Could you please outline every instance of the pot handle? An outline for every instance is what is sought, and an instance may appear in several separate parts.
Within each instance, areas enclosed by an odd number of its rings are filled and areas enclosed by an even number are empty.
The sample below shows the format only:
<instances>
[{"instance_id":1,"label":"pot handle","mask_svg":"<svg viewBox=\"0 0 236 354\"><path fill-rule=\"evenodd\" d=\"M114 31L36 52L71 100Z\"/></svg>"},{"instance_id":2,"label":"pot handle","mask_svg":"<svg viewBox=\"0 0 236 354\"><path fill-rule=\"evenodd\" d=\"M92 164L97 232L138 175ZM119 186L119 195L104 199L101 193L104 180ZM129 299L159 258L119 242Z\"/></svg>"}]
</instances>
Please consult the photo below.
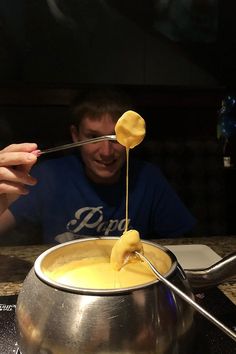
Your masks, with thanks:
<instances>
[{"instance_id":1,"label":"pot handle","mask_svg":"<svg viewBox=\"0 0 236 354\"><path fill-rule=\"evenodd\" d=\"M220 284L229 280L236 280L236 251L226 256L216 263L211 266L207 268L198 269L194 270L190 269L186 269L184 270L187 277L192 288L198 288L216 286Z\"/></svg>"}]
</instances>

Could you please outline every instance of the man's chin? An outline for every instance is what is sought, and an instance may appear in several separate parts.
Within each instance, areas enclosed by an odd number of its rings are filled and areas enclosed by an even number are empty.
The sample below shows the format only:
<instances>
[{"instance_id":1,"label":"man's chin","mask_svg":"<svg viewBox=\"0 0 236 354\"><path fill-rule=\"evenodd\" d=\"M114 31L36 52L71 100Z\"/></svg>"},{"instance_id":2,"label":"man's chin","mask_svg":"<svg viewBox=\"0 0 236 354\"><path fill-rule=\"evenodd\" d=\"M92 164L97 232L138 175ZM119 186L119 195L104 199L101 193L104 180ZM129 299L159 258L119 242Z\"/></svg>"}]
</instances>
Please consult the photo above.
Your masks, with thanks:
<instances>
[{"instance_id":1,"label":"man's chin","mask_svg":"<svg viewBox=\"0 0 236 354\"><path fill-rule=\"evenodd\" d=\"M94 172L96 171L91 172L91 170L89 174L88 172L88 177L93 181L96 183L105 184L110 184L114 183L118 180L120 175L119 171L98 171Z\"/></svg>"}]
</instances>

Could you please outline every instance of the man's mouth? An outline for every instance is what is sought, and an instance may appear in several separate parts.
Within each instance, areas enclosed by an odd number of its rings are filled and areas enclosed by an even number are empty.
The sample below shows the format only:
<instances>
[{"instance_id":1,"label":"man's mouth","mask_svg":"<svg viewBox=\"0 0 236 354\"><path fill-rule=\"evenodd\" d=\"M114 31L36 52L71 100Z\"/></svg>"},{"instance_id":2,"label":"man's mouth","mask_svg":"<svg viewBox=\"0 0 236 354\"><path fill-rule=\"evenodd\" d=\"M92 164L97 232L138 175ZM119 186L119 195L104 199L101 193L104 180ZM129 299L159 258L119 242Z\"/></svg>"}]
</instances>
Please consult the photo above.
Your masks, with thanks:
<instances>
[{"instance_id":1,"label":"man's mouth","mask_svg":"<svg viewBox=\"0 0 236 354\"><path fill-rule=\"evenodd\" d=\"M113 166L116 162L117 160L115 159L113 159L108 161L100 160L96 160L96 163L100 165L101 166L109 167Z\"/></svg>"}]
</instances>

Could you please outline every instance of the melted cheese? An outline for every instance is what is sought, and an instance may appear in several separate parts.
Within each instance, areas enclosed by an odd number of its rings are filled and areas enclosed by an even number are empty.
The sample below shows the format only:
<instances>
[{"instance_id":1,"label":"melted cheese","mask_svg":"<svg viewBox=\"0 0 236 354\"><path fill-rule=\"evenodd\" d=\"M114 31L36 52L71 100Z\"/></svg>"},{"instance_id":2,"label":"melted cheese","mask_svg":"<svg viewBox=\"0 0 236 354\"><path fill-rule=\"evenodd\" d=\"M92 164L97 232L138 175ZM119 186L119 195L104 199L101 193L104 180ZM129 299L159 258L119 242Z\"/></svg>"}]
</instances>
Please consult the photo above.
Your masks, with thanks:
<instances>
[{"instance_id":1,"label":"melted cheese","mask_svg":"<svg viewBox=\"0 0 236 354\"><path fill-rule=\"evenodd\" d=\"M130 230L126 232L125 232L115 244L112 249L111 256L110 260L113 268L116 270L120 270L126 263L138 261L140 260L139 257L138 257L134 255L134 251L139 251L137 252L143 253L143 248L138 231L134 230Z\"/></svg>"},{"instance_id":2,"label":"melted cheese","mask_svg":"<svg viewBox=\"0 0 236 354\"><path fill-rule=\"evenodd\" d=\"M124 288L138 285L150 282L156 279L155 275L151 271L147 265L143 262L126 264L118 273L111 265L109 257L91 257L80 260L75 260L57 267L54 271L50 272L49 277L62 284L75 287L95 289L107 289Z\"/></svg>"},{"instance_id":3,"label":"melted cheese","mask_svg":"<svg viewBox=\"0 0 236 354\"><path fill-rule=\"evenodd\" d=\"M143 118L137 113L131 110L125 112L118 120L115 127L115 131L117 140L120 144L124 146L128 149L133 148L139 144L141 143L144 138L145 134L145 122Z\"/></svg>"}]
</instances>

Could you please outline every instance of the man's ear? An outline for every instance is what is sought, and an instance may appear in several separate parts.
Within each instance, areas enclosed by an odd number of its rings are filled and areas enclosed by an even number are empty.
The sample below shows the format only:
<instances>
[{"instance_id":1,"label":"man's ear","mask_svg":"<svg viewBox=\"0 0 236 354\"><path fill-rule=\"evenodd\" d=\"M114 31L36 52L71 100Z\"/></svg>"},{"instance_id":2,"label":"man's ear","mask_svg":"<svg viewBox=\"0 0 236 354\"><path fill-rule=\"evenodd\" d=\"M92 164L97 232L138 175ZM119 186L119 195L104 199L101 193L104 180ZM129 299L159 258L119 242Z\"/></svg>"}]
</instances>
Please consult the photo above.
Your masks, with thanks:
<instances>
[{"instance_id":1,"label":"man's ear","mask_svg":"<svg viewBox=\"0 0 236 354\"><path fill-rule=\"evenodd\" d=\"M70 131L72 139L73 142L77 142L79 139L79 133L77 127L75 125L71 125L70 127Z\"/></svg>"}]
</instances>

